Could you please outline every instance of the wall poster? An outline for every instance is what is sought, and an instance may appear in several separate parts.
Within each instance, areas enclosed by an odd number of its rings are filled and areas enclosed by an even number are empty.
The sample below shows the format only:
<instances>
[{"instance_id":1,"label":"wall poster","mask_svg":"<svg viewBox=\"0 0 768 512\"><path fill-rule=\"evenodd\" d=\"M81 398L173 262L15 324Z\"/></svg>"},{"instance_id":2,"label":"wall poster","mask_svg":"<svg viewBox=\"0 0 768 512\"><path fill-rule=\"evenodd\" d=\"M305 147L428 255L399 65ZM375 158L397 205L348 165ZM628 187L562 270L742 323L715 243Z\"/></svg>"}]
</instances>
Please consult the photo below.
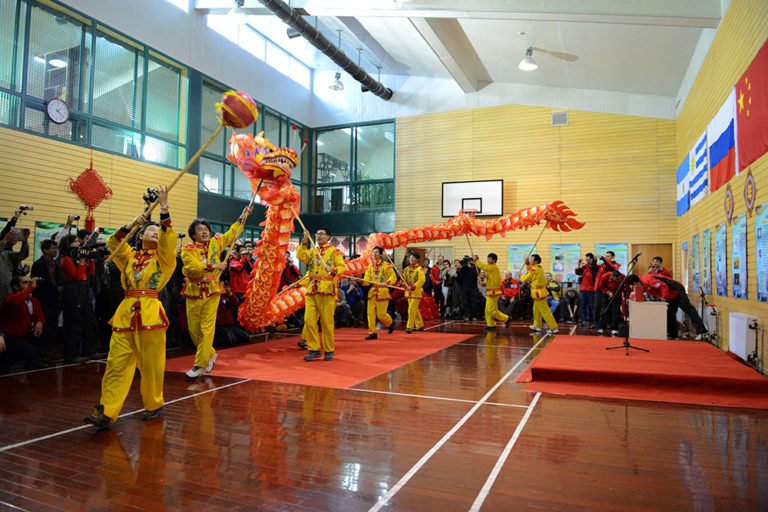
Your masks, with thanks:
<instances>
[{"instance_id":1,"label":"wall poster","mask_svg":"<svg viewBox=\"0 0 768 512\"><path fill-rule=\"evenodd\" d=\"M732 281L733 297L736 298L746 299L748 287L747 278L747 217L746 213L741 213L734 221L732 228Z\"/></svg>"},{"instance_id":2,"label":"wall poster","mask_svg":"<svg viewBox=\"0 0 768 512\"><path fill-rule=\"evenodd\" d=\"M715 271L716 293L721 296L727 296L727 255L726 222L716 225L715 232Z\"/></svg>"},{"instance_id":3,"label":"wall poster","mask_svg":"<svg viewBox=\"0 0 768 512\"><path fill-rule=\"evenodd\" d=\"M710 228L701 233L703 234L701 238L702 244L702 255L701 278L700 276L702 290L707 294L712 294L712 258L711 254L712 244L712 232Z\"/></svg>"}]
</instances>

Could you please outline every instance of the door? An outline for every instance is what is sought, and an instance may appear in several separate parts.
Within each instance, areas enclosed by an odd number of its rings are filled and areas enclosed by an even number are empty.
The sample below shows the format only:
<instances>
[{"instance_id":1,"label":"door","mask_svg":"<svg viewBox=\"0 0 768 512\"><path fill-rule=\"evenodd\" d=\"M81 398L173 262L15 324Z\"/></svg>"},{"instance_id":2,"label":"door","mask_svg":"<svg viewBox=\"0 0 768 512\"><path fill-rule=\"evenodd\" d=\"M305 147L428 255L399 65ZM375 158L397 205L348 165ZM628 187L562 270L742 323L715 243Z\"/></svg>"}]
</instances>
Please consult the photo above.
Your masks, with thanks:
<instances>
[{"instance_id":1,"label":"door","mask_svg":"<svg viewBox=\"0 0 768 512\"><path fill-rule=\"evenodd\" d=\"M663 266L668 269L674 274L673 244L631 244L631 252L633 256L642 250L642 252L632 273L641 276L646 274L653 258L657 256L661 257ZM678 277L673 275L674 278L679 280Z\"/></svg>"}]
</instances>

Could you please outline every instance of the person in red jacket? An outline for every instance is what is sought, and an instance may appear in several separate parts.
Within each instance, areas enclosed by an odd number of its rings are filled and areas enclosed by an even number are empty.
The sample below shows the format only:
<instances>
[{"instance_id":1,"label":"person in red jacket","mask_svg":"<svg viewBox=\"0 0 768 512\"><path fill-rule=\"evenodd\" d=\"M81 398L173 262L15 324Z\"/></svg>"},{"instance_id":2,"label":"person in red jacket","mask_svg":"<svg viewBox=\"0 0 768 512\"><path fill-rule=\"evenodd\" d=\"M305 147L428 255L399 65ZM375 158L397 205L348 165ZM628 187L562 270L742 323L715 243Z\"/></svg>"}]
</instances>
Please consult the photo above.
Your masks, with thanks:
<instances>
[{"instance_id":1,"label":"person in red jacket","mask_svg":"<svg viewBox=\"0 0 768 512\"><path fill-rule=\"evenodd\" d=\"M248 254L243 254L244 249L243 245L238 243L233 250L233 253L229 261L229 283L231 290L236 296L241 301L247 289L251 272L253 267Z\"/></svg>"},{"instance_id":2,"label":"person in red jacket","mask_svg":"<svg viewBox=\"0 0 768 512\"><path fill-rule=\"evenodd\" d=\"M94 261L81 252L79 239L71 235L68 237L69 249L60 251L61 256L60 263L60 282L63 286L62 300L64 325L64 362L68 364L84 362L96 355L96 336L95 327L97 323L92 303L88 279L94 272L95 268Z\"/></svg>"},{"instance_id":3,"label":"person in red jacket","mask_svg":"<svg viewBox=\"0 0 768 512\"><path fill-rule=\"evenodd\" d=\"M439 308L440 318L444 318L445 314L445 301L442 289L443 282L442 273L442 258L438 258L438 263L436 263L429 268L428 278L431 282L431 287L434 300Z\"/></svg>"},{"instance_id":4,"label":"person in red jacket","mask_svg":"<svg viewBox=\"0 0 768 512\"><path fill-rule=\"evenodd\" d=\"M652 259L652 263L648 270L648 273L671 279L673 278L672 272L664 267L663 266L663 259L659 256L657 256Z\"/></svg>"},{"instance_id":5,"label":"person in red jacket","mask_svg":"<svg viewBox=\"0 0 768 512\"><path fill-rule=\"evenodd\" d=\"M11 279L11 291L5 298L0 309L0 330L4 335L4 339L0 349L0 373L7 373L10 366L16 361L23 360L25 371L42 367L40 360L41 353L38 341L43 332L45 318L40 304L37 298L31 295L39 279L26 276L18 276Z\"/></svg>"},{"instance_id":6,"label":"person in red jacket","mask_svg":"<svg viewBox=\"0 0 768 512\"><path fill-rule=\"evenodd\" d=\"M511 317L513 312L519 301L518 300L520 292L520 282L513 277L511 271L504 271L504 279L501 284L502 295L499 301L499 310L505 314ZM523 320L523 311L520 311L520 319Z\"/></svg>"},{"instance_id":7,"label":"person in red jacket","mask_svg":"<svg viewBox=\"0 0 768 512\"><path fill-rule=\"evenodd\" d=\"M641 277L630 275L627 279L627 286L641 283L646 292L652 296L668 302L667 319L667 332L670 339L675 339L679 336L676 316L678 308L683 310L690 318L697 333L695 340L700 341L706 337L707 331L699 314L690 302L684 286L675 280L655 274L647 274Z\"/></svg>"},{"instance_id":8,"label":"person in red jacket","mask_svg":"<svg viewBox=\"0 0 768 512\"><path fill-rule=\"evenodd\" d=\"M587 253L584 260L580 260L579 265L575 272L580 277L579 294L579 308L581 311L583 325L588 326L590 321L597 322L597 316L595 313L595 303L596 279L598 271L598 266L593 253Z\"/></svg>"},{"instance_id":9,"label":"person in red jacket","mask_svg":"<svg viewBox=\"0 0 768 512\"><path fill-rule=\"evenodd\" d=\"M608 308L597 312L599 316L598 334L603 334L608 323L612 335L618 335L618 326L621 314L621 307L629 288L625 286L622 290L622 296L614 298L621 283L626 276L615 270L610 273L604 273L597 285L597 290L607 298L603 308Z\"/></svg>"},{"instance_id":10,"label":"person in red jacket","mask_svg":"<svg viewBox=\"0 0 768 512\"><path fill-rule=\"evenodd\" d=\"M610 274L614 271L618 271L621 265L617 262L614 261L615 255L614 251L607 251L605 255L598 257L603 263L599 264L597 272L595 276L595 297L594 314L593 318L596 323L600 322L602 313L611 298L600 291L599 284L604 274Z\"/></svg>"}]
</instances>

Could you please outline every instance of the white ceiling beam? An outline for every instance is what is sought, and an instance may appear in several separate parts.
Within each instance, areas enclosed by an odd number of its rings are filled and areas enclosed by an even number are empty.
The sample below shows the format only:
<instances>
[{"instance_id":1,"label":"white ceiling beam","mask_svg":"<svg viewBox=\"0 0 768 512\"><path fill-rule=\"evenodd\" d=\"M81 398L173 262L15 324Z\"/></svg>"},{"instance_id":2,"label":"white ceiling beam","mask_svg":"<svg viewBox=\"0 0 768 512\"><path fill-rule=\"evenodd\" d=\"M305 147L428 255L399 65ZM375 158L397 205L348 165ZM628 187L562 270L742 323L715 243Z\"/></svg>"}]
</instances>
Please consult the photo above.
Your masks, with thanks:
<instances>
[{"instance_id":1,"label":"white ceiling beam","mask_svg":"<svg viewBox=\"0 0 768 512\"><path fill-rule=\"evenodd\" d=\"M410 22L429 45L457 83L465 93L476 92L492 82L491 78L471 43L457 20L453 19L437 19L411 18Z\"/></svg>"},{"instance_id":2,"label":"white ceiling beam","mask_svg":"<svg viewBox=\"0 0 768 512\"><path fill-rule=\"evenodd\" d=\"M368 0L297 0L291 4L296 8L301 8L311 15L320 16L387 17L472 19L499 19L541 21L598 23L716 28L721 18L721 0L545 0L448 0ZM229 0L198 0L198 3L224 1Z\"/></svg>"}]
</instances>

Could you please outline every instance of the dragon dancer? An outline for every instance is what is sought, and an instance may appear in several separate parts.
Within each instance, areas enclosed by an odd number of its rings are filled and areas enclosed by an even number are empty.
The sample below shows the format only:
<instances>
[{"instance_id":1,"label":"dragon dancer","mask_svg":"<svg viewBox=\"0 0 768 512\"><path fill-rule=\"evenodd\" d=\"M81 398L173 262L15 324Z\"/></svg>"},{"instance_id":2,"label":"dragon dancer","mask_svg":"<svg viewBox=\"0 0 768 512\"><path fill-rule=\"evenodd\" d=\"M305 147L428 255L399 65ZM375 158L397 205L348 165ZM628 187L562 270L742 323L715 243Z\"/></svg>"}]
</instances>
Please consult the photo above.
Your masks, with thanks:
<instances>
[{"instance_id":1,"label":"dragon dancer","mask_svg":"<svg viewBox=\"0 0 768 512\"><path fill-rule=\"evenodd\" d=\"M166 187L160 187L158 195L160 210L160 224L148 222L143 214L108 238L107 245L113 253L113 262L121 271L121 282L125 292L125 297L118 307L111 321L112 331L106 369L102 382L101 398L93 413L85 418L85 422L92 424L100 430L108 430L110 422L116 421L129 391L137 367L141 374L141 394L145 412L142 419L149 420L158 417L164 405L163 387L166 353L166 333L169 323L158 295L171 278L176 266L176 252L177 234L172 228L168 204L168 192ZM134 226L143 226L138 235L139 247L136 251L125 243L118 252L114 252Z\"/></svg>"},{"instance_id":2,"label":"dragon dancer","mask_svg":"<svg viewBox=\"0 0 768 512\"><path fill-rule=\"evenodd\" d=\"M377 245L372 251L373 260L366 271L363 278L370 287L367 300L367 317L369 333L365 340L377 340L377 331L376 327L377 319L387 330L390 335L395 328L394 321L387 311L390 295L388 285L393 285L397 280L392 265L382 260L383 248Z\"/></svg>"},{"instance_id":3,"label":"dragon dancer","mask_svg":"<svg viewBox=\"0 0 768 512\"><path fill-rule=\"evenodd\" d=\"M474 256L475 262L475 266L486 273L487 278L486 285L486 302L485 307L486 331L496 329L496 321L504 322L508 326L511 318L498 310L498 302L502 294L501 285L502 281L500 271L497 265L498 256L494 253L487 254L487 264L480 262L478 256Z\"/></svg>"},{"instance_id":4,"label":"dragon dancer","mask_svg":"<svg viewBox=\"0 0 768 512\"><path fill-rule=\"evenodd\" d=\"M558 333L558 326L548 305L546 299L549 293L546 287L546 279L544 275L544 271L541 265L541 257L534 253L526 261L527 273L521 276L521 281L530 284L531 288L531 297L533 301L533 324L530 328L534 331L542 331L542 320L546 322L549 327L551 333Z\"/></svg>"},{"instance_id":5,"label":"dragon dancer","mask_svg":"<svg viewBox=\"0 0 768 512\"><path fill-rule=\"evenodd\" d=\"M309 249L310 238L309 233L305 230L302 242L297 250L297 258L308 266L309 283L307 284L305 302L305 330L308 352L303 360L310 361L323 357L327 361L333 360L335 348L334 329L334 315L338 293L337 286L337 276L344 272L346 268L342 253L337 249L328 243L330 239L330 231L324 227L316 232L317 247ZM322 357L320 335L318 331L318 320L322 331L322 350L326 353Z\"/></svg>"},{"instance_id":6,"label":"dragon dancer","mask_svg":"<svg viewBox=\"0 0 768 512\"><path fill-rule=\"evenodd\" d=\"M412 252L409 256L409 266L403 270L403 276L407 290L405 293L408 305L408 318L405 332L409 334L415 330L420 331L424 331L424 323L419 308L423 294L423 286L426 280L426 275L423 269L419 263L420 255Z\"/></svg>"},{"instance_id":7,"label":"dragon dancer","mask_svg":"<svg viewBox=\"0 0 768 512\"><path fill-rule=\"evenodd\" d=\"M193 342L196 347L196 353L193 366L186 374L188 378L195 379L213 370L217 355L213 347L216 323L216 318L222 290L220 275L227 268L227 263L221 260L222 253L240 233L244 217L251 213L252 207L250 204L226 233L211 237L212 229L207 221L200 219L194 220L189 227L188 234L192 242L183 246L181 254L183 265L182 273L188 279L182 292L186 299L186 308L188 327Z\"/></svg>"}]
</instances>

